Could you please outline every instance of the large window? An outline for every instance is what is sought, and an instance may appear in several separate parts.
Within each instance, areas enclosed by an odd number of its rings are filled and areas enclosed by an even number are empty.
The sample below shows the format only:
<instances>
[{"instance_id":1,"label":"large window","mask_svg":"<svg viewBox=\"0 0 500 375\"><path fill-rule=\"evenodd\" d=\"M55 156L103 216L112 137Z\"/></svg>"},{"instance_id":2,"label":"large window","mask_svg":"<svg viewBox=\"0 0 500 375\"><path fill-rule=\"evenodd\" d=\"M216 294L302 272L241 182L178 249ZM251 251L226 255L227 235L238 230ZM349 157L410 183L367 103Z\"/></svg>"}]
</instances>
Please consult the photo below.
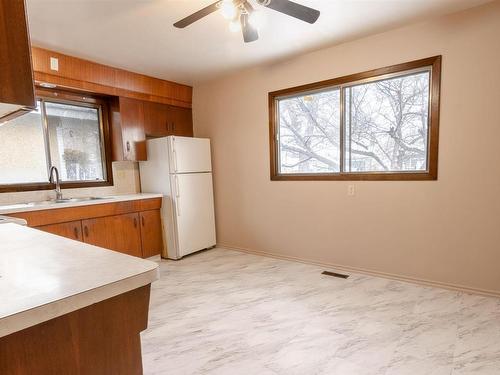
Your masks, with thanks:
<instances>
[{"instance_id":1,"label":"large window","mask_svg":"<svg viewBox=\"0 0 500 375\"><path fill-rule=\"evenodd\" d=\"M53 97L46 97L37 99L37 109L27 114L5 123L0 126L0 137L2 144L0 151L0 190L5 191L44 189L50 189L49 178L49 170L51 166L57 167L63 187L82 187L104 185L109 184L110 173L105 150L105 121L103 121L103 104L94 99L83 101L61 99L61 95L57 94Z\"/></svg>"},{"instance_id":2,"label":"large window","mask_svg":"<svg viewBox=\"0 0 500 375\"><path fill-rule=\"evenodd\" d=\"M388 179L400 180L437 179L438 118L439 114L440 57L434 57L331 80L270 93L271 178L276 180L301 179L383 180Z\"/></svg>"}]
</instances>

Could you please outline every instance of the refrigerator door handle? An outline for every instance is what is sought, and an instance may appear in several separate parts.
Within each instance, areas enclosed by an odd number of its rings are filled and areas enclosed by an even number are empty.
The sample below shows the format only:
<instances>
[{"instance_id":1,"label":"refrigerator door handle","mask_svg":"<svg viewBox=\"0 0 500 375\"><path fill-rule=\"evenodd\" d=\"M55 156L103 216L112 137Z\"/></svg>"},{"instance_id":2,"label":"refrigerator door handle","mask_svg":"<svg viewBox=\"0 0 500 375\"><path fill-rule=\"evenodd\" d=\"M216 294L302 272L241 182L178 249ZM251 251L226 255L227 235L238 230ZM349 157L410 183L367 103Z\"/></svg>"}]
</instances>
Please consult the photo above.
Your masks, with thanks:
<instances>
[{"instance_id":1,"label":"refrigerator door handle","mask_svg":"<svg viewBox=\"0 0 500 375\"><path fill-rule=\"evenodd\" d=\"M178 170L177 161L177 157L175 149L174 148L173 153L174 171L177 172Z\"/></svg>"},{"instance_id":2,"label":"refrigerator door handle","mask_svg":"<svg viewBox=\"0 0 500 375\"><path fill-rule=\"evenodd\" d=\"M178 176L175 176L176 185L175 187L176 193L176 197L179 198L180 196L179 180Z\"/></svg>"},{"instance_id":3,"label":"refrigerator door handle","mask_svg":"<svg viewBox=\"0 0 500 375\"><path fill-rule=\"evenodd\" d=\"M175 201L176 207L176 212L177 216L180 216L180 204L179 199L180 201L180 196L179 181L178 176L175 176L175 181L176 183L175 188L176 192L175 193L176 197Z\"/></svg>"},{"instance_id":4,"label":"refrigerator door handle","mask_svg":"<svg viewBox=\"0 0 500 375\"><path fill-rule=\"evenodd\" d=\"M174 172L177 172L178 168L177 163L177 156L175 148L175 139L173 136L172 141L172 156L173 162Z\"/></svg>"}]
</instances>

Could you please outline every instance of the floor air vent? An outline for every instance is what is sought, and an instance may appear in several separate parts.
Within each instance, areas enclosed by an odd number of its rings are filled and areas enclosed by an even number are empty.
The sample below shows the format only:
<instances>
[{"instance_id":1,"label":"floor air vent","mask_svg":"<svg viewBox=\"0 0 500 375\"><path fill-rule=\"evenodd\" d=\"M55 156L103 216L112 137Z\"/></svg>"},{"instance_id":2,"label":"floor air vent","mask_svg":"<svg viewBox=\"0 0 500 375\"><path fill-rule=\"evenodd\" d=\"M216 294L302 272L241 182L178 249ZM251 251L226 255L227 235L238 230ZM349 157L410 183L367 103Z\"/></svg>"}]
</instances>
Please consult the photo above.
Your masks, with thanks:
<instances>
[{"instance_id":1,"label":"floor air vent","mask_svg":"<svg viewBox=\"0 0 500 375\"><path fill-rule=\"evenodd\" d=\"M343 274L327 271L323 271L322 274L323 275L331 276L339 278L347 279L350 276L348 275Z\"/></svg>"}]
</instances>

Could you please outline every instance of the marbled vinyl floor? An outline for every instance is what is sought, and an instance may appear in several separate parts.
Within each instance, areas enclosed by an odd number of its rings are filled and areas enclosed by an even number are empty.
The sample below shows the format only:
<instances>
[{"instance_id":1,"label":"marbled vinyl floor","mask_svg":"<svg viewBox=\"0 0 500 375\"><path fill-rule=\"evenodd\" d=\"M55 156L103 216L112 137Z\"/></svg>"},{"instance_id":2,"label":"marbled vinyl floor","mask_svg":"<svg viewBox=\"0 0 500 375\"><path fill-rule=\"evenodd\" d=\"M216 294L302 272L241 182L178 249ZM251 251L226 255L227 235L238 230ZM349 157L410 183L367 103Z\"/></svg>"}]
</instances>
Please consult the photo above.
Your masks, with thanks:
<instances>
[{"instance_id":1,"label":"marbled vinyl floor","mask_svg":"<svg viewBox=\"0 0 500 375\"><path fill-rule=\"evenodd\" d=\"M176 262L161 262L161 280L153 284L149 327L142 335L145 374L186 375L196 374L261 375L275 374L292 375L363 375L374 374L397 375L500 375L500 299L473 295L361 275L352 275L346 280L322 275L320 267L262 257L221 249L214 249L191 256Z\"/></svg>"}]
</instances>

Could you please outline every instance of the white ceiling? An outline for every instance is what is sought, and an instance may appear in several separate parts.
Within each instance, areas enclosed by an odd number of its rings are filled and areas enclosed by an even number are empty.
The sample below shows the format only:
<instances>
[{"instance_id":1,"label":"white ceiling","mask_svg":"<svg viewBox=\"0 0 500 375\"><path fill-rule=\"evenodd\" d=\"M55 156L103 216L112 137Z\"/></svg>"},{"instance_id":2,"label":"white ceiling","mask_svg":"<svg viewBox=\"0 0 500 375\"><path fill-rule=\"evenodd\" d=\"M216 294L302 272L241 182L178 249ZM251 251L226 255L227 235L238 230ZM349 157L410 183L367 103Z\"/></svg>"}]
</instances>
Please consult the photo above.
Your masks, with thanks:
<instances>
[{"instance_id":1,"label":"white ceiling","mask_svg":"<svg viewBox=\"0 0 500 375\"><path fill-rule=\"evenodd\" d=\"M321 10L321 15L316 24L312 25L261 7L264 24L260 29L260 40L247 44L243 43L241 33L231 33L228 29L228 23L220 14L214 13L184 29L173 28L172 24L216 0L27 0L31 38L34 45L160 78L191 84L212 78L230 71L248 66L285 58L295 54L342 42L357 37L393 28L410 22L414 22L479 5L491 0L294 0L300 3Z\"/></svg>"}]
</instances>

